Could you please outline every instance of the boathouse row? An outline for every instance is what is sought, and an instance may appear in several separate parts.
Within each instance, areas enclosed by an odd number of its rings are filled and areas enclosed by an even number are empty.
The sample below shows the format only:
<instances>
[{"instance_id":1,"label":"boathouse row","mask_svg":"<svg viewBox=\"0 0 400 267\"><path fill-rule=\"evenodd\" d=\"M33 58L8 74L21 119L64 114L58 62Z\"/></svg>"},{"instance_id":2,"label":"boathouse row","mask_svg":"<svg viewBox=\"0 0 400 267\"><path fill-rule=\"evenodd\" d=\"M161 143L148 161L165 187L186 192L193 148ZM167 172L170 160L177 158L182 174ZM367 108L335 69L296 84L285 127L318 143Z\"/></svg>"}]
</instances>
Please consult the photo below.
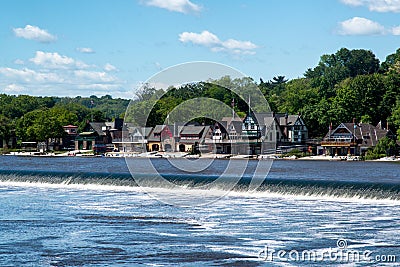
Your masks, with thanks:
<instances>
[{"instance_id":1,"label":"boathouse row","mask_svg":"<svg viewBox=\"0 0 400 267\"><path fill-rule=\"evenodd\" d=\"M396 136L388 128L383 128L381 122L376 126L365 123L354 123L341 123L334 129L330 126L329 130L321 143L320 150L320 154L341 156L350 155L364 155L367 150L371 147L374 147L382 138L387 137L396 141Z\"/></svg>"},{"instance_id":2,"label":"boathouse row","mask_svg":"<svg viewBox=\"0 0 400 267\"><path fill-rule=\"evenodd\" d=\"M265 154L272 154L283 148L286 150L296 148L307 149L305 144L308 137L308 130L303 120L300 115L291 115L271 112L265 113L256 113L250 112L245 118L233 117L224 117L213 125L201 125L197 123L183 124L185 123L175 123L168 125L157 125L154 127L138 127L129 123L125 123L122 130L122 139L113 139L112 143L114 144L116 150L124 152L153 152L158 151L173 152L210 153L254 155Z\"/></svg>"},{"instance_id":3,"label":"boathouse row","mask_svg":"<svg viewBox=\"0 0 400 267\"><path fill-rule=\"evenodd\" d=\"M93 150L99 153L110 151L133 152L141 153L162 151L169 152L206 153L256 155L280 153L288 152L294 149L316 153L322 155L363 155L367 149L375 146L382 138L387 137L395 140L396 136L387 128L382 127L381 122L376 126L364 123L341 123L335 128L331 127L321 142L316 142L308 139L308 129L300 114L296 115L268 112L270 113L248 113L243 119L236 116L230 117L225 117L211 125L175 123L167 125L157 125L153 127L138 127L117 118L112 122L88 122L82 131L78 133L78 127L73 125L63 126L66 133L62 138L50 138L46 142L22 142L23 148L41 151L48 150L72 149L81 150Z\"/></svg>"}]
</instances>

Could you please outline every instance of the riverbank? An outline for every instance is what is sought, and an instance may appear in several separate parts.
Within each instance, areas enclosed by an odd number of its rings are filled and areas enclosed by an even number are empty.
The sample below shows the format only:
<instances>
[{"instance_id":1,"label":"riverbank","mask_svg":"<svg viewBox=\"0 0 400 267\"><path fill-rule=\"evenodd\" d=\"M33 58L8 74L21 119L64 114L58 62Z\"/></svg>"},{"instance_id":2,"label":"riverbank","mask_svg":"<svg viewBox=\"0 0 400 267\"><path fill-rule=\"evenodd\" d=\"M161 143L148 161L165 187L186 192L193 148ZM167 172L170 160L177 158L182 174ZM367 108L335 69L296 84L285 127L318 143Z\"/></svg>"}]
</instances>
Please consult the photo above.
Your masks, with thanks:
<instances>
[{"instance_id":1,"label":"riverbank","mask_svg":"<svg viewBox=\"0 0 400 267\"><path fill-rule=\"evenodd\" d=\"M93 151L83 150L75 150L61 153L19 152L12 152L2 155L9 156L43 157L97 157L120 158L183 158L196 159L200 158L205 159L241 159L264 160L292 160L315 161L361 161L362 159L358 156L333 156L317 155L301 157L293 156L284 156L276 154L262 155L237 155L225 154L205 153L200 155L198 154L192 154L185 152L147 152L143 153L123 152L108 152L102 155L95 155ZM375 160L367 160L365 161L384 162L400 162L400 157L385 157Z\"/></svg>"}]
</instances>

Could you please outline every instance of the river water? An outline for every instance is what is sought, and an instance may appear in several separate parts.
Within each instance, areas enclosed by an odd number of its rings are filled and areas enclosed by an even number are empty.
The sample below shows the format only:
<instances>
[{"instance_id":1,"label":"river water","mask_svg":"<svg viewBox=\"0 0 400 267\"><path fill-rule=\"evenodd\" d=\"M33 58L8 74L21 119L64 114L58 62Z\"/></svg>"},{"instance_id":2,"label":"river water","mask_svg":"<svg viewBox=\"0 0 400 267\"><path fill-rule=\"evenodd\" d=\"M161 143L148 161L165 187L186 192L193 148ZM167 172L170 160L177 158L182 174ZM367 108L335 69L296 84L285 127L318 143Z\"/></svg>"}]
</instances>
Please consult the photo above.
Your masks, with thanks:
<instances>
[{"instance_id":1,"label":"river water","mask_svg":"<svg viewBox=\"0 0 400 267\"><path fill-rule=\"evenodd\" d=\"M395 163L371 162L274 161L266 179L257 190L249 192L246 187L251 171L247 170L238 181L236 187L215 199L216 192L224 188L195 188L199 184L213 176L226 167L226 160L216 160L207 171L197 175L176 173L166 159L153 159L154 166L169 179L186 186L175 188L163 188L157 184L139 187L131 176L123 158L60 158L0 156L0 266L240 266L394 266L400 264L400 165ZM153 196L159 193L172 196L200 195L205 205L182 206L172 204ZM133 166L142 166L143 159L132 159ZM249 169L258 161L248 161Z\"/></svg>"}]
</instances>

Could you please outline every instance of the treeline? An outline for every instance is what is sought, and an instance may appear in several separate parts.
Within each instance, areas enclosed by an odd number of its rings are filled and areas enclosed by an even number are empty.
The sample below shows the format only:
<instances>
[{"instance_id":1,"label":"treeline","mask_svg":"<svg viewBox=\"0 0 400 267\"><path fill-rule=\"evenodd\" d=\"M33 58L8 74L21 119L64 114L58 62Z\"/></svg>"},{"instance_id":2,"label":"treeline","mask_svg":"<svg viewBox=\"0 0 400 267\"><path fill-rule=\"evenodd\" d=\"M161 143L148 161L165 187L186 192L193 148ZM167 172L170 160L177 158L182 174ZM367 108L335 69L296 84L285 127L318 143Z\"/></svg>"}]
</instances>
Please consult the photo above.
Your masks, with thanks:
<instances>
[{"instance_id":1,"label":"treeline","mask_svg":"<svg viewBox=\"0 0 400 267\"><path fill-rule=\"evenodd\" d=\"M81 131L88 121L104 121L111 120L116 117L123 117L130 100L120 99L113 99L109 94L100 98L96 96L68 98L66 97L36 97L25 95L21 95L17 96L13 95L0 94L0 143L2 139L8 142L12 136L16 136L19 141L43 141L51 137L62 137L64 134L63 126L70 124L77 125Z\"/></svg>"},{"instance_id":2,"label":"treeline","mask_svg":"<svg viewBox=\"0 0 400 267\"><path fill-rule=\"evenodd\" d=\"M387 56L386 60L381 63L371 51L363 50L350 50L343 48L334 54L322 56L318 65L306 71L303 78L286 82L281 79L270 82L261 81L260 86L274 110L292 113L300 112L308 124L312 136L321 136L326 133L330 124L336 125L341 122L352 122L353 117L358 122L370 123L376 125L381 121L386 128L386 121L392 130L399 129L400 125L400 48L393 54Z\"/></svg>"},{"instance_id":3,"label":"treeline","mask_svg":"<svg viewBox=\"0 0 400 267\"><path fill-rule=\"evenodd\" d=\"M164 122L168 113L175 107L186 100L197 97L210 97L230 105L233 98L236 98L235 111L243 116L248 109L246 101L239 99L237 93L244 92L248 87L257 86L268 101L272 111L293 114L300 113L308 126L311 137L323 137L327 132L330 124L335 126L342 122L352 122L354 117L359 122L370 123L376 125L381 121L383 128L388 123L391 130L400 137L400 48L393 54L387 56L385 61L381 63L371 51L361 49L353 50L342 48L334 54L329 54L321 56L319 64L313 68L308 69L305 73L303 78L295 79L289 81L283 76L277 76L268 81L261 79L258 83L250 78L236 79L232 80L228 77L224 77L219 80L189 84L176 88L172 87L165 90L144 87L138 94L136 102L129 107L128 120L143 125L145 119L148 126L153 126ZM226 88L233 89L234 93ZM243 93L242 97L247 95Z\"/></svg>"},{"instance_id":4,"label":"treeline","mask_svg":"<svg viewBox=\"0 0 400 267\"><path fill-rule=\"evenodd\" d=\"M293 114L301 113L308 126L311 137L321 137L325 135L330 124L335 126L342 122L351 122L355 117L356 121L377 125L380 121L385 128L387 122L391 130L400 136L400 49L386 57L385 62L380 62L373 52L361 49L351 50L343 48L332 54L322 55L317 66L306 71L303 78L288 80L283 76L277 76L267 81L261 80L257 82L250 78L234 79L223 77L219 80L199 82L183 85L177 88L171 87L165 90L144 86L137 94L136 100L130 105L126 117L127 121L142 125L152 126L165 123L167 116L178 105L192 98L213 98L230 107L234 98L234 108L237 114L243 117L248 110L248 95L251 95L251 108L258 112L271 111ZM92 96L88 98L78 97L73 98L17 96L1 94L0 99L0 139L8 140L14 133L20 141L42 141L49 137L57 137L63 134L62 125L76 124L82 129L87 121L105 121L117 117L123 117L130 100L114 99L108 95L101 97ZM268 101L270 108L257 99L261 97L253 92L258 88L262 95ZM198 121L208 122L201 118L203 114L198 114ZM193 105L207 105L199 101ZM218 108L213 108L218 115ZM203 110L211 110L206 106Z\"/></svg>"}]
</instances>

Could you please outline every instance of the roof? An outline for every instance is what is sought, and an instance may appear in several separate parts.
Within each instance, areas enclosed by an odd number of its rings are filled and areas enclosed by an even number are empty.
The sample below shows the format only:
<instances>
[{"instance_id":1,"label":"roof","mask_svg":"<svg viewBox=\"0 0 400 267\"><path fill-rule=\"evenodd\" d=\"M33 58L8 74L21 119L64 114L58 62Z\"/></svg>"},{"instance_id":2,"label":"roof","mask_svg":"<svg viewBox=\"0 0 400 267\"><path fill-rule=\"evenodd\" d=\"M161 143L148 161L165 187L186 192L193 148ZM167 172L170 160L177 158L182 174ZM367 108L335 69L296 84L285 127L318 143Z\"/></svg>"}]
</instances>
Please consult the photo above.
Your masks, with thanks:
<instances>
[{"instance_id":1,"label":"roof","mask_svg":"<svg viewBox=\"0 0 400 267\"><path fill-rule=\"evenodd\" d=\"M294 125L297 120L300 116L298 115L288 115L287 118L287 124L286 122L286 118L285 116L281 117L279 117L279 124L282 126Z\"/></svg>"},{"instance_id":2,"label":"roof","mask_svg":"<svg viewBox=\"0 0 400 267\"><path fill-rule=\"evenodd\" d=\"M167 125L156 125L153 131L153 133L157 133L155 134L161 133L166 126Z\"/></svg>"},{"instance_id":3,"label":"roof","mask_svg":"<svg viewBox=\"0 0 400 267\"><path fill-rule=\"evenodd\" d=\"M278 125L278 123L275 117L265 117L264 120L264 125L268 127L274 123L275 121Z\"/></svg>"},{"instance_id":4,"label":"roof","mask_svg":"<svg viewBox=\"0 0 400 267\"><path fill-rule=\"evenodd\" d=\"M159 142L161 141L161 134L165 129L169 125L156 125L149 134L147 140L153 142ZM155 134L160 135L160 136L155 136Z\"/></svg>"},{"instance_id":5,"label":"roof","mask_svg":"<svg viewBox=\"0 0 400 267\"><path fill-rule=\"evenodd\" d=\"M134 134L139 133L140 135L145 137L145 138L149 136L153 128L151 127L129 127L129 132L130 134Z\"/></svg>"},{"instance_id":6,"label":"roof","mask_svg":"<svg viewBox=\"0 0 400 267\"><path fill-rule=\"evenodd\" d=\"M102 127L106 126L105 122L89 122L90 127L99 135L104 135L102 136L107 135L103 132Z\"/></svg>"},{"instance_id":7,"label":"roof","mask_svg":"<svg viewBox=\"0 0 400 267\"><path fill-rule=\"evenodd\" d=\"M361 146L375 146L379 140L391 134L389 130L379 128L370 124L364 123L358 123L355 128L353 123L342 123L331 132L331 136L335 135L339 129L345 129L350 135L351 133L352 139L355 135L355 139L362 140ZM330 137L328 132L325 137L326 138Z\"/></svg>"},{"instance_id":8,"label":"roof","mask_svg":"<svg viewBox=\"0 0 400 267\"><path fill-rule=\"evenodd\" d=\"M181 136L184 135L199 135L204 131L205 127L206 126L184 126L180 132Z\"/></svg>"},{"instance_id":9,"label":"roof","mask_svg":"<svg viewBox=\"0 0 400 267\"><path fill-rule=\"evenodd\" d=\"M266 125L264 124L265 118L273 118L273 113L271 112L266 112L264 113L253 113L253 116L252 117L256 119L256 121L259 126L262 125Z\"/></svg>"},{"instance_id":10,"label":"roof","mask_svg":"<svg viewBox=\"0 0 400 267\"><path fill-rule=\"evenodd\" d=\"M180 136L185 135L185 133L183 133L184 130L185 132L186 130L186 135L197 135L198 137L199 138L181 139L180 138L180 143L190 144L194 144L197 142L203 142L207 137L207 135L210 131L211 127L209 126L184 126L184 128Z\"/></svg>"},{"instance_id":11,"label":"roof","mask_svg":"<svg viewBox=\"0 0 400 267\"><path fill-rule=\"evenodd\" d=\"M236 116L234 118L232 117L224 117L221 119L221 123L223 126L225 124L222 124L222 123L226 122L226 125L228 125L233 121L238 121L242 122L243 120L244 119Z\"/></svg>"},{"instance_id":12,"label":"roof","mask_svg":"<svg viewBox=\"0 0 400 267\"><path fill-rule=\"evenodd\" d=\"M243 125L242 121L232 121L228 126L228 130L229 134L231 131L231 127L232 125L236 133L240 135L242 132L242 125Z\"/></svg>"},{"instance_id":13,"label":"roof","mask_svg":"<svg viewBox=\"0 0 400 267\"><path fill-rule=\"evenodd\" d=\"M110 127L111 130L122 130L122 129L124 125L124 120L119 118L115 118L114 121L109 122L105 122L105 125L109 127Z\"/></svg>"},{"instance_id":14,"label":"roof","mask_svg":"<svg viewBox=\"0 0 400 267\"><path fill-rule=\"evenodd\" d=\"M63 128L78 128L78 126L70 125L65 125L67 126L63 126Z\"/></svg>"}]
</instances>

